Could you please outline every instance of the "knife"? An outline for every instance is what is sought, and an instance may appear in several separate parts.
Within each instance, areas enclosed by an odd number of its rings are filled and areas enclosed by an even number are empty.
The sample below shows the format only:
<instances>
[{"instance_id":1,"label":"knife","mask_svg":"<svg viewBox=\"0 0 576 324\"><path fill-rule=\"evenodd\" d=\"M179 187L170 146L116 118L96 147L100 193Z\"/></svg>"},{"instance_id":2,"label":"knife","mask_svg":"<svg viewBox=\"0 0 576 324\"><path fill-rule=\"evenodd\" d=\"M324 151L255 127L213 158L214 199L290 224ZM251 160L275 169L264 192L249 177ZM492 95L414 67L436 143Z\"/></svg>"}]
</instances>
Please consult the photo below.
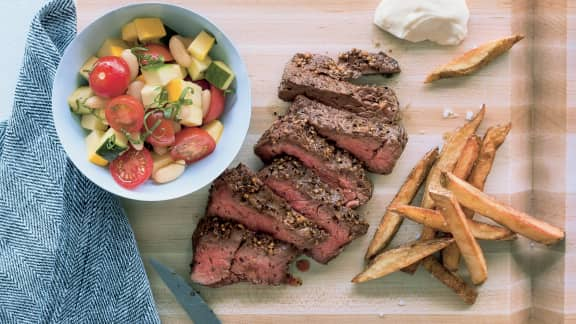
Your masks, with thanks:
<instances>
[{"instance_id":1,"label":"knife","mask_svg":"<svg viewBox=\"0 0 576 324\"><path fill-rule=\"evenodd\" d=\"M214 313L212 309L208 306L202 298L183 278L176 274L176 272L162 264L153 258L149 258L149 262L162 279L192 320L198 324L221 324L221 322Z\"/></svg>"}]
</instances>

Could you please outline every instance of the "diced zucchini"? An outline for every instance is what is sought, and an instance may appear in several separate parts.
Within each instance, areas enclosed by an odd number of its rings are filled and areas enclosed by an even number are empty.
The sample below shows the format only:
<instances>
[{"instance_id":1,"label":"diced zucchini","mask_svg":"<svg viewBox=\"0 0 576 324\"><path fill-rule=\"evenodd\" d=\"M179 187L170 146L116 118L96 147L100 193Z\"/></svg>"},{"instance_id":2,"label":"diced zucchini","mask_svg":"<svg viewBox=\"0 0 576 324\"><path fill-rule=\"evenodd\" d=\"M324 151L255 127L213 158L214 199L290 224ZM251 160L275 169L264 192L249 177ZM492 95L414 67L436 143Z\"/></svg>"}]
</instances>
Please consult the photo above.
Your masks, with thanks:
<instances>
[{"instance_id":1,"label":"diced zucchini","mask_svg":"<svg viewBox=\"0 0 576 324\"><path fill-rule=\"evenodd\" d=\"M96 151L105 133L99 130L94 130L85 138L86 148L87 146L88 157L89 161L97 165L101 166L105 166L109 163L107 160L97 154Z\"/></svg>"},{"instance_id":2,"label":"diced zucchini","mask_svg":"<svg viewBox=\"0 0 576 324\"><path fill-rule=\"evenodd\" d=\"M188 67L188 71L191 78L194 81L200 80L204 78L204 71L206 71L212 62L212 60L210 56L206 56L204 60L199 60L191 56L192 60L192 64Z\"/></svg>"},{"instance_id":3,"label":"diced zucchini","mask_svg":"<svg viewBox=\"0 0 576 324\"><path fill-rule=\"evenodd\" d=\"M109 124L106 118L105 111L105 109L94 109L92 112L100 121L103 124L108 126Z\"/></svg>"},{"instance_id":4,"label":"diced zucchini","mask_svg":"<svg viewBox=\"0 0 576 324\"><path fill-rule=\"evenodd\" d=\"M103 44L97 53L98 58L99 57L109 56L113 56L120 57L122 52L122 51L128 48L128 46L123 40L119 39L107 39Z\"/></svg>"},{"instance_id":5,"label":"diced zucchini","mask_svg":"<svg viewBox=\"0 0 576 324\"><path fill-rule=\"evenodd\" d=\"M224 63L220 61L213 61L205 72L205 76L206 80L212 84L220 89L224 90L228 89L228 88L234 79L235 75L231 69Z\"/></svg>"},{"instance_id":6,"label":"diced zucchini","mask_svg":"<svg viewBox=\"0 0 576 324\"><path fill-rule=\"evenodd\" d=\"M138 39L138 35L135 23L134 22L130 22L122 27L122 40L132 43L132 42L136 42Z\"/></svg>"},{"instance_id":7,"label":"diced zucchini","mask_svg":"<svg viewBox=\"0 0 576 324\"><path fill-rule=\"evenodd\" d=\"M120 154L127 150L128 150L128 141L125 135L117 131L110 127L104 134L96 149L96 153L100 156L106 160L110 162L117 158Z\"/></svg>"},{"instance_id":8,"label":"diced zucchini","mask_svg":"<svg viewBox=\"0 0 576 324\"><path fill-rule=\"evenodd\" d=\"M187 81L183 81L183 90L187 88L189 88L192 90L186 90L188 91L185 98L191 100L193 105L200 107L202 107L202 89L198 84L191 82Z\"/></svg>"},{"instance_id":9,"label":"diced zucchini","mask_svg":"<svg viewBox=\"0 0 576 324\"><path fill-rule=\"evenodd\" d=\"M94 66L94 65L97 61L99 59L93 56L89 58L88 58L81 68L80 69L79 73L87 80L89 80L89 75Z\"/></svg>"},{"instance_id":10,"label":"diced zucchini","mask_svg":"<svg viewBox=\"0 0 576 324\"><path fill-rule=\"evenodd\" d=\"M90 114L92 110L83 104L86 100L94 95L93 92L89 86L84 86L77 89L69 96L67 100L69 105L72 112L78 114Z\"/></svg>"},{"instance_id":11,"label":"diced zucchini","mask_svg":"<svg viewBox=\"0 0 576 324\"><path fill-rule=\"evenodd\" d=\"M157 67L142 69L142 73L148 85L159 85L164 86L170 81L174 79L183 79L181 70L179 64L164 64Z\"/></svg>"},{"instance_id":12,"label":"diced zucchini","mask_svg":"<svg viewBox=\"0 0 576 324\"><path fill-rule=\"evenodd\" d=\"M187 68L184 67L179 65L181 70L181 74L183 79L187 77L188 76L188 72Z\"/></svg>"},{"instance_id":13,"label":"diced zucchini","mask_svg":"<svg viewBox=\"0 0 576 324\"><path fill-rule=\"evenodd\" d=\"M96 130L105 131L108 127L94 114L84 114L86 115L82 115L81 121L81 125L84 129L91 130Z\"/></svg>"},{"instance_id":14,"label":"diced zucchini","mask_svg":"<svg viewBox=\"0 0 576 324\"><path fill-rule=\"evenodd\" d=\"M162 90L162 86L154 85L146 85L141 89L141 94L142 100L144 107L149 108L156 108L158 107L158 103L156 98L161 94Z\"/></svg>"},{"instance_id":15,"label":"diced zucchini","mask_svg":"<svg viewBox=\"0 0 576 324\"><path fill-rule=\"evenodd\" d=\"M202 125L203 115L202 110L199 106L193 105L187 105L181 107L178 118L183 126L193 127Z\"/></svg>"},{"instance_id":16,"label":"diced zucchini","mask_svg":"<svg viewBox=\"0 0 576 324\"><path fill-rule=\"evenodd\" d=\"M166 31L164 27L163 22L158 18L138 18L134 20L134 22L137 31L138 39L142 42L147 42L152 40L156 40L166 36Z\"/></svg>"},{"instance_id":17,"label":"diced zucchini","mask_svg":"<svg viewBox=\"0 0 576 324\"><path fill-rule=\"evenodd\" d=\"M223 124L218 120L214 120L203 126L202 127L214 140L217 144L218 143L220 139L223 132L224 128Z\"/></svg>"},{"instance_id":18,"label":"diced zucchini","mask_svg":"<svg viewBox=\"0 0 576 324\"><path fill-rule=\"evenodd\" d=\"M188 50L192 56L199 60L204 60L213 46L215 42L215 38L213 37L205 31L201 31L192 42L188 48Z\"/></svg>"}]
</instances>

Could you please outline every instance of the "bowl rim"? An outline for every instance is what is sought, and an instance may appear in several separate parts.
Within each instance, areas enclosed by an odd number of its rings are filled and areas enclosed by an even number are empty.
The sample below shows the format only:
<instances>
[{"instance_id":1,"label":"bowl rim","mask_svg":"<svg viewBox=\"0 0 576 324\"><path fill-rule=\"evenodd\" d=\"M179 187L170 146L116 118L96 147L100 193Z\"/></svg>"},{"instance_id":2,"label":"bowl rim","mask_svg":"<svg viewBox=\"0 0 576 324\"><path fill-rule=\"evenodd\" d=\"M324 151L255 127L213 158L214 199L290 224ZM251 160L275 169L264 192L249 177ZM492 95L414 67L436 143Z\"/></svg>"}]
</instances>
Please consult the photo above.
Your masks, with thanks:
<instances>
[{"instance_id":1,"label":"bowl rim","mask_svg":"<svg viewBox=\"0 0 576 324\"><path fill-rule=\"evenodd\" d=\"M249 130L251 122L252 108L252 99L251 82L247 67L238 49L230 37L219 27L207 17L197 12L182 6L170 3L156 2L147 2L145 3L135 3L124 5L111 9L94 19L81 30L76 32L75 36L62 53L52 84L52 89L51 102L52 108L51 115L60 144L66 154L68 160L90 181L100 188L119 197L136 201L167 201L183 197L194 193L211 184L219 175L216 175L201 187L191 190L172 191L172 194L152 195L146 195L146 197L140 197L140 193L133 191L123 191L119 188L109 188L88 176L78 162L71 158L64 140L64 135L61 129L57 125L55 114L55 89L59 74L63 73L61 69L62 60L71 50L72 44L93 25L104 18L113 15L121 10L128 10L135 7L160 6L169 7L179 10L183 10L199 17L204 20L205 25L218 31L230 43L233 54L238 57L240 66L242 69L241 73L245 73L245 81L247 100L247 105L246 109L248 114L246 126L240 129L241 133L235 133L242 138L241 144L232 150L224 152L229 156L229 161L223 169L218 174L220 174L226 170L238 155L243 146ZM162 189L162 184L157 186Z\"/></svg>"}]
</instances>

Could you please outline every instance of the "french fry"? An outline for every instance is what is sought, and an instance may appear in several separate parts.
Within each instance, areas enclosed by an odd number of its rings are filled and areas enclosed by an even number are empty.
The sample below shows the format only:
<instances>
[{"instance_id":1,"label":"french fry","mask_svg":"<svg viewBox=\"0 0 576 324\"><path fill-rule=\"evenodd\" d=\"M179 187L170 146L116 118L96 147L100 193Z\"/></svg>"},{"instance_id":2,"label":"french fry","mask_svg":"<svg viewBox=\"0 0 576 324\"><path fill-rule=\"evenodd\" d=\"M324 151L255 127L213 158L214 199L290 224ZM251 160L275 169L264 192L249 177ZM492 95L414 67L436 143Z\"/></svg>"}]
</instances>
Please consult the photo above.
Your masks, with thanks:
<instances>
[{"instance_id":1,"label":"french fry","mask_svg":"<svg viewBox=\"0 0 576 324\"><path fill-rule=\"evenodd\" d=\"M424 208L433 209L434 203L430 197L429 193L431 189L437 188L441 188L440 181L441 171L452 171L456 165L467 142L469 137L475 133L484 118L486 109L484 104L480 111L473 119L457 130L446 141L436 162L430 171L425 186L423 199L421 205ZM435 231L428 227L424 227L419 240L428 240L435 237ZM402 270L406 273L414 273L417 269L420 263L416 263Z\"/></svg>"},{"instance_id":2,"label":"french fry","mask_svg":"<svg viewBox=\"0 0 576 324\"><path fill-rule=\"evenodd\" d=\"M430 209L425 209L420 207L398 204L394 204L389 207L389 210L399 214L413 221L443 232L447 233L451 232L447 222L439 211ZM478 239L487 240L512 240L516 239L516 234L509 229L468 219L468 226L469 226L473 236Z\"/></svg>"},{"instance_id":3,"label":"french fry","mask_svg":"<svg viewBox=\"0 0 576 324\"><path fill-rule=\"evenodd\" d=\"M424 82L426 83L430 83L439 79L465 76L473 73L510 49L515 44L524 38L524 36L518 35L508 37L488 42L467 52L444 65L438 67L431 73L427 77Z\"/></svg>"},{"instance_id":4,"label":"french fry","mask_svg":"<svg viewBox=\"0 0 576 324\"><path fill-rule=\"evenodd\" d=\"M462 179L468 178L478 158L480 147L480 140L478 136L472 135L467 141L453 171L455 175ZM442 260L444 267L453 272L458 270L460 262L460 251L455 242L442 251Z\"/></svg>"},{"instance_id":5,"label":"french fry","mask_svg":"<svg viewBox=\"0 0 576 324\"><path fill-rule=\"evenodd\" d=\"M432 165L435 161L438 155L438 147L425 154L412 170L394 198L391 203L407 204L411 202L420 187L425 179ZM384 214L365 255L366 260L371 259L386 247L395 235L399 228L403 220L402 216L388 210Z\"/></svg>"},{"instance_id":6,"label":"french fry","mask_svg":"<svg viewBox=\"0 0 576 324\"><path fill-rule=\"evenodd\" d=\"M397 271L406 266L424 258L444 248L449 244L453 242L454 238L441 238L427 241L415 241L396 248L385 251L375 257L365 270L352 279L352 283L359 283L379 278L387 275L393 272Z\"/></svg>"},{"instance_id":7,"label":"french fry","mask_svg":"<svg viewBox=\"0 0 576 324\"><path fill-rule=\"evenodd\" d=\"M478 159L468 177L468 182L473 186L482 191L484 188L486 180L492 168L497 150L501 146L505 139L511 128L511 123L495 126L488 128L482 142Z\"/></svg>"},{"instance_id":8,"label":"french fry","mask_svg":"<svg viewBox=\"0 0 576 324\"><path fill-rule=\"evenodd\" d=\"M428 271L436 278L445 285L451 289L466 303L471 305L475 303L478 294L474 287L470 286L463 280L461 278L450 272L445 268L433 257L427 257L422 262L425 269Z\"/></svg>"},{"instance_id":9,"label":"french fry","mask_svg":"<svg viewBox=\"0 0 576 324\"><path fill-rule=\"evenodd\" d=\"M457 245L461 252L470 274L472 282L477 285L484 283L488 276L486 262L482 250L471 232L467 219L461 209L459 204L451 192L445 190L440 191L431 191L430 193L432 198L435 202L437 207L446 220Z\"/></svg>"},{"instance_id":10,"label":"french fry","mask_svg":"<svg viewBox=\"0 0 576 324\"><path fill-rule=\"evenodd\" d=\"M452 192L455 197L462 205L471 209L480 214L485 216L517 233L537 242L549 245L564 239L565 235L564 230L526 214L511 207L498 202L493 198L461 179L449 172L443 172L443 183L446 188Z\"/></svg>"}]
</instances>

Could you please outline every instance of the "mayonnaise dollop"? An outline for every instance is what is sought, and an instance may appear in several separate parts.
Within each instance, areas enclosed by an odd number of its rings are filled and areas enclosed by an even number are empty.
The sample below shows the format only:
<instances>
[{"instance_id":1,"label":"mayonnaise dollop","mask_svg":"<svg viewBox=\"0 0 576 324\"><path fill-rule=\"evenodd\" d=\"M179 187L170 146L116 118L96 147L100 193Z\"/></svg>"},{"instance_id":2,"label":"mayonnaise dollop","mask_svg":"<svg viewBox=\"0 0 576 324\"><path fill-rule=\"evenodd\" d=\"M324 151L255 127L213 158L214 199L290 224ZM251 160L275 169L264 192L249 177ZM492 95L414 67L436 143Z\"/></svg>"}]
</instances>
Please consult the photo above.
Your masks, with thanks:
<instances>
[{"instance_id":1,"label":"mayonnaise dollop","mask_svg":"<svg viewBox=\"0 0 576 324\"><path fill-rule=\"evenodd\" d=\"M382 0L376 10L374 17L374 23L381 28L397 37L413 42L428 40L435 42L442 45L455 45L460 43L465 37L467 33L467 25L469 18L469 10L465 0Z\"/></svg>"}]
</instances>

